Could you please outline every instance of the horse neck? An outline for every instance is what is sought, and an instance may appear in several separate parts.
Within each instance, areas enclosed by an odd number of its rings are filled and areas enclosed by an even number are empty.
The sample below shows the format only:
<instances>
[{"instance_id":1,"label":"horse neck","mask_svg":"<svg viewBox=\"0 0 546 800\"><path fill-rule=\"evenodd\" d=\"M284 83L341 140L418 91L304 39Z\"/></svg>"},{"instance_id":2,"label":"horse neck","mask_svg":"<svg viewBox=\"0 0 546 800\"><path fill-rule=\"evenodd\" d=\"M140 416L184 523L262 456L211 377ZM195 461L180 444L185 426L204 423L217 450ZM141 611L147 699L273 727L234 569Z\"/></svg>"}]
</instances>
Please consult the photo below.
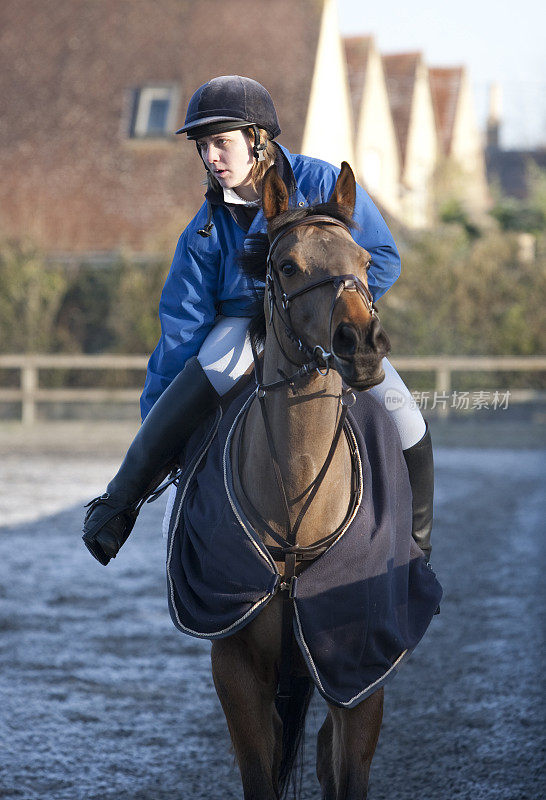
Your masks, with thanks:
<instances>
[{"instance_id":1,"label":"horse neck","mask_svg":"<svg viewBox=\"0 0 546 800\"><path fill-rule=\"evenodd\" d=\"M331 370L328 376L314 375L296 384L294 391L287 386L268 392L265 400L269 422L290 509L290 517L293 524L308 496L307 491L325 462L335 434L340 412L341 377ZM283 536L286 532L284 504L276 480L259 401L255 400L250 408L242 444L241 479L245 492L262 517ZM335 530L343 522L350 499L351 475L351 460L345 437L341 436L329 469L300 526L297 537L297 543L305 546ZM268 337L264 357L264 384L279 380L279 369L290 375L295 369L270 342Z\"/></svg>"}]
</instances>

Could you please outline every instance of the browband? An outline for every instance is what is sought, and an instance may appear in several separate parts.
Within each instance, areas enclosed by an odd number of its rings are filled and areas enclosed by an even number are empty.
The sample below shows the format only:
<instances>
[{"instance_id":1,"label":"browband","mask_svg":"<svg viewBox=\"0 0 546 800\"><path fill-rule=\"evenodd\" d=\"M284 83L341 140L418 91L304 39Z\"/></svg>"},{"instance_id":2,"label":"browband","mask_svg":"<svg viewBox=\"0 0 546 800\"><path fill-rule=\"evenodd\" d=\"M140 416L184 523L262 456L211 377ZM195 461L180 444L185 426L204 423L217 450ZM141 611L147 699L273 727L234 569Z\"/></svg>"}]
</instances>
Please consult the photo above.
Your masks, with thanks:
<instances>
[{"instance_id":1,"label":"browband","mask_svg":"<svg viewBox=\"0 0 546 800\"><path fill-rule=\"evenodd\" d=\"M269 250L267 260L269 264L274 250L279 242L284 236L297 227L322 223L340 227L350 234L350 229L345 223L330 216L322 215L311 215L295 221L294 221L282 229L275 237L271 243Z\"/></svg>"}]
</instances>

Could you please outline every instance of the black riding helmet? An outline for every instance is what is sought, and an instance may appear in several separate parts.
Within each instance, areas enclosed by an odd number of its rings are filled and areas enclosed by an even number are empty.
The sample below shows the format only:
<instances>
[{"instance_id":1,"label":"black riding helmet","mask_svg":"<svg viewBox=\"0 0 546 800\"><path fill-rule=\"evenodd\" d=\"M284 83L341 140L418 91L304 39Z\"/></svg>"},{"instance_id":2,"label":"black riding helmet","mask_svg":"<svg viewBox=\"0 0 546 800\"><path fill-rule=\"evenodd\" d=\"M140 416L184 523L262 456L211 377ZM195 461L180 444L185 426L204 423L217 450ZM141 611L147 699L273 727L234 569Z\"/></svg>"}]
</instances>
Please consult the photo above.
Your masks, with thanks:
<instances>
[{"instance_id":1,"label":"black riding helmet","mask_svg":"<svg viewBox=\"0 0 546 800\"><path fill-rule=\"evenodd\" d=\"M235 75L216 77L198 88L190 100L188 107L184 126L175 133L187 133L188 139L195 140L200 137L247 127L255 127L263 128L272 140L281 133L274 104L268 91L259 83L252 79ZM266 146L260 147L260 141L255 129L255 157L260 159L261 151Z\"/></svg>"}]
</instances>

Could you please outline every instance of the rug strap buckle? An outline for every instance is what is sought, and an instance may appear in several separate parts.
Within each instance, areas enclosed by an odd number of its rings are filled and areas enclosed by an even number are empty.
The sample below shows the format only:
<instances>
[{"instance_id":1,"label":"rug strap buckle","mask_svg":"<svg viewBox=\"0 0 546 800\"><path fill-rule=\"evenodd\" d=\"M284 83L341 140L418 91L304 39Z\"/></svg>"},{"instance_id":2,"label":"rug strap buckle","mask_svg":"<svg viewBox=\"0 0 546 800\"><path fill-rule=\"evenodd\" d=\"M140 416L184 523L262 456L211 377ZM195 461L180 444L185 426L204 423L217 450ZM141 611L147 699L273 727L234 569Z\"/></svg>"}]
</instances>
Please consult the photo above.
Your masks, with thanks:
<instances>
[{"instance_id":1,"label":"rug strap buckle","mask_svg":"<svg viewBox=\"0 0 546 800\"><path fill-rule=\"evenodd\" d=\"M292 599L296 596L297 575L292 575L288 581L281 581L280 585L279 587L280 591L288 591L288 597Z\"/></svg>"}]
</instances>

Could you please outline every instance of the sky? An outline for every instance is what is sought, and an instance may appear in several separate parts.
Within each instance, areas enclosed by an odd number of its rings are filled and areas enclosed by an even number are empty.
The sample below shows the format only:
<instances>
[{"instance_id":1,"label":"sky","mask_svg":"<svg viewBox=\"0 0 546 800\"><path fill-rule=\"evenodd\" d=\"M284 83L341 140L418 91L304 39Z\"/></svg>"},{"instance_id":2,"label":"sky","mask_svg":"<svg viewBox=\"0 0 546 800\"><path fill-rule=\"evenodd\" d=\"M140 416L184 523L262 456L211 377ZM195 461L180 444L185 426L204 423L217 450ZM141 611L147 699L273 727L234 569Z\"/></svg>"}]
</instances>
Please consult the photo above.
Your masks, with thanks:
<instances>
[{"instance_id":1,"label":"sky","mask_svg":"<svg viewBox=\"0 0 546 800\"><path fill-rule=\"evenodd\" d=\"M375 0L337 0L342 35L372 34L381 53L403 52L421 50L428 66L466 66L472 83L478 121L484 127L487 114L488 87L494 82L500 83L502 94L501 146L506 148L546 146L546 1L542 0L459 0L449 3L438 0Z\"/></svg>"}]
</instances>

